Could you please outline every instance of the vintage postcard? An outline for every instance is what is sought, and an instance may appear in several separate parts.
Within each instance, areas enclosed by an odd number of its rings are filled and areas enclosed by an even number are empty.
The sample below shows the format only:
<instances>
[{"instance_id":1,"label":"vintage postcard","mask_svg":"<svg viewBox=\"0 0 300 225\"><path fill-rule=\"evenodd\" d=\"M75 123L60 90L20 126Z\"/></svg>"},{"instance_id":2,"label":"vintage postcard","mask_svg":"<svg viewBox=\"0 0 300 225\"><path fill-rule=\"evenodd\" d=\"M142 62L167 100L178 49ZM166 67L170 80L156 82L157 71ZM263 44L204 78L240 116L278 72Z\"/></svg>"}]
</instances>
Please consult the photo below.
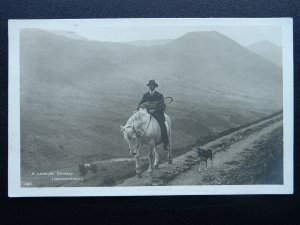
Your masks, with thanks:
<instances>
[{"instance_id":1,"label":"vintage postcard","mask_svg":"<svg viewBox=\"0 0 300 225\"><path fill-rule=\"evenodd\" d=\"M110 196L189 195L260 194L293 194L293 22L291 18L157 19L91 19L69 20L9 20L9 197L42 196Z\"/></svg>"}]
</instances>

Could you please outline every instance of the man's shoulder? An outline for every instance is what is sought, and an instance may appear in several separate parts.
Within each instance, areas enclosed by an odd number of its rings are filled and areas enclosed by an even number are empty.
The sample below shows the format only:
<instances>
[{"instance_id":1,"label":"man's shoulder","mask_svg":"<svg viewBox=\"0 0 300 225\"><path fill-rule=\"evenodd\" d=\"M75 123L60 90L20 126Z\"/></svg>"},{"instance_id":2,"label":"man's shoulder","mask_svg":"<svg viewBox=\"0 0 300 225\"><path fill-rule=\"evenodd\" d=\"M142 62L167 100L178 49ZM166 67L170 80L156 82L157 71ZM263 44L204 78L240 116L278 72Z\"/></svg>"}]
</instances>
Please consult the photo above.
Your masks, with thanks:
<instances>
[{"instance_id":1,"label":"man's shoulder","mask_svg":"<svg viewBox=\"0 0 300 225\"><path fill-rule=\"evenodd\" d=\"M157 91L155 92L157 96L163 97L163 94L162 94Z\"/></svg>"}]
</instances>

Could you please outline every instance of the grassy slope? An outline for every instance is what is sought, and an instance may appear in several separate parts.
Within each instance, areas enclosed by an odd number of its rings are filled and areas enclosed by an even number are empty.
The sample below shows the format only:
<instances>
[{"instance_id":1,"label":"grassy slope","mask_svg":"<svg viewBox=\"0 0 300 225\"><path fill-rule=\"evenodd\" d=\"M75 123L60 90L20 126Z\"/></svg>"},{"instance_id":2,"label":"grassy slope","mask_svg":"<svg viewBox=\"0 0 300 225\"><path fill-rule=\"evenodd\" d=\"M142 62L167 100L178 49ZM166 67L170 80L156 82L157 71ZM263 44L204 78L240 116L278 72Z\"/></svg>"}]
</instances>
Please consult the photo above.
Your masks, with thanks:
<instances>
[{"instance_id":1,"label":"grassy slope","mask_svg":"<svg viewBox=\"0 0 300 225\"><path fill-rule=\"evenodd\" d=\"M165 96L170 95L176 99L168 108L167 113L171 116L173 124L173 147L181 147L194 142L201 137L205 136L247 123L269 114L281 108L281 84L280 71L243 49L235 43L225 38L224 51L218 46L195 44L210 41L210 38L217 38L213 43L224 41L224 37L214 34L204 34L204 36L188 36L172 42L165 46L153 47L138 47L126 45L73 40L61 37L39 30L24 30L21 34L21 117L22 164L23 170L50 170L54 168L68 167L78 163L83 159L99 160L108 158L128 156L127 147L122 138L118 127L129 118L146 89L145 81L153 77L158 80Z\"/></svg>"}]
</instances>

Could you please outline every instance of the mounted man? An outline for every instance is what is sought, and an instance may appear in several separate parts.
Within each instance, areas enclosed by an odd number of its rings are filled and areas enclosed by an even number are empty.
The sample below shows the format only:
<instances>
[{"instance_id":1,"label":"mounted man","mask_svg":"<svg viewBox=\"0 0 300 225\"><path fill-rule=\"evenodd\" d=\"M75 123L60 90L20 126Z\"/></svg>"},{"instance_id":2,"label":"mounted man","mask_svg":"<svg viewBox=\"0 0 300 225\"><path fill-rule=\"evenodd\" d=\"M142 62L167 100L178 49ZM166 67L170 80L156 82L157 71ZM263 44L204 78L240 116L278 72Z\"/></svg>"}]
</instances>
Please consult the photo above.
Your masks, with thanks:
<instances>
[{"instance_id":1,"label":"mounted man","mask_svg":"<svg viewBox=\"0 0 300 225\"><path fill-rule=\"evenodd\" d=\"M154 89L158 87L158 84L154 81L156 80L150 80L146 86L148 86L149 90L149 92L145 93L142 98L138 106L138 110L142 105L145 105L148 111L157 121L159 125L161 130L161 134L162 142L164 143L164 147L163 148L168 151L171 149L166 125L165 122L165 115L164 113L166 106L163 95Z\"/></svg>"}]
</instances>

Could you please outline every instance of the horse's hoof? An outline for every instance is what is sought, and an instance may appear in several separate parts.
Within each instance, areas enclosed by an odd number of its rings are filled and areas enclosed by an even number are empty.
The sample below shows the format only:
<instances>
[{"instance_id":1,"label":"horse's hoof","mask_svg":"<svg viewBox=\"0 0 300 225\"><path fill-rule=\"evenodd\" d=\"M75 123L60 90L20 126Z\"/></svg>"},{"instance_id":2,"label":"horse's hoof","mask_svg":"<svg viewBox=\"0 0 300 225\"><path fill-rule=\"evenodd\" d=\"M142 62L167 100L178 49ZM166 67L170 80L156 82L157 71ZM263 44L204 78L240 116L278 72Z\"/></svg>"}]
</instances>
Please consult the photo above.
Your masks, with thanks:
<instances>
[{"instance_id":1,"label":"horse's hoof","mask_svg":"<svg viewBox=\"0 0 300 225\"><path fill-rule=\"evenodd\" d=\"M159 167L158 163L157 165L154 165L154 169L158 169Z\"/></svg>"},{"instance_id":2,"label":"horse's hoof","mask_svg":"<svg viewBox=\"0 0 300 225\"><path fill-rule=\"evenodd\" d=\"M169 161L168 159L168 164L172 164L172 159L170 159Z\"/></svg>"},{"instance_id":3,"label":"horse's hoof","mask_svg":"<svg viewBox=\"0 0 300 225\"><path fill-rule=\"evenodd\" d=\"M136 169L136 174L139 178L141 176L142 172L141 168L139 167L137 168Z\"/></svg>"},{"instance_id":4,"label":"horse's hoof","mask_svg":"<svg viewBox=\"0 0 300 225\"><path fill-rule=\"evenodd\" d=\"M141 178L142 177L142 173L138 173L136 174L137 178Z\"/></svg>"}]
</instances>

